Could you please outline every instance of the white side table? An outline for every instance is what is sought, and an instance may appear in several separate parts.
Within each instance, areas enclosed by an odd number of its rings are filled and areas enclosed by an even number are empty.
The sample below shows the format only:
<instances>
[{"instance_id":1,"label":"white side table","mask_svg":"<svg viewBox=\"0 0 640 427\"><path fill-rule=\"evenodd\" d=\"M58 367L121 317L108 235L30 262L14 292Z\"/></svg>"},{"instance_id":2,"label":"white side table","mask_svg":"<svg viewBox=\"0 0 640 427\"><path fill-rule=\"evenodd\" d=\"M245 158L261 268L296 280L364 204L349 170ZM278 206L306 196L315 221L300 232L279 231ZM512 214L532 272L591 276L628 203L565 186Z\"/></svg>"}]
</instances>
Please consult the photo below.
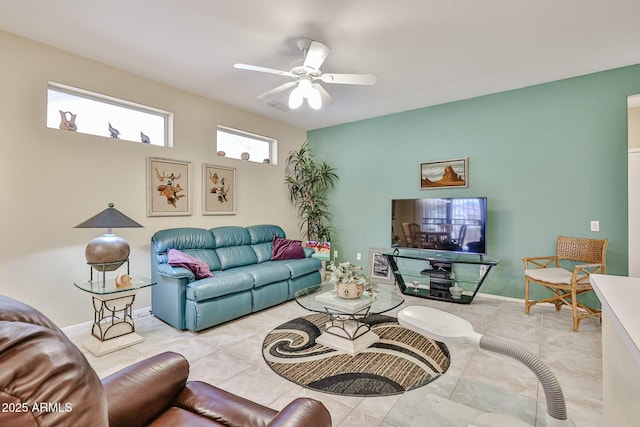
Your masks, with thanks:
<instances>
[{"instance_id":1,"label":"white side table","mask_svg":"<svg viewBox=\"0 0 640 427\"><path fill-rule=\"evenodd\" d=\"M141 289L155 285L155 283L145 278L136 277L131 279L131 285L123 288L117 288L114 280L108 281L98 279L87 281L77 281L73 284L80 289L91 294L94 311L94 322L92 328L92 335L81 344L89 351L98 357L138 343L143 342L143 337L136 333L132 313L132 308L136 293Z\"/></svg>"}]
</instances>

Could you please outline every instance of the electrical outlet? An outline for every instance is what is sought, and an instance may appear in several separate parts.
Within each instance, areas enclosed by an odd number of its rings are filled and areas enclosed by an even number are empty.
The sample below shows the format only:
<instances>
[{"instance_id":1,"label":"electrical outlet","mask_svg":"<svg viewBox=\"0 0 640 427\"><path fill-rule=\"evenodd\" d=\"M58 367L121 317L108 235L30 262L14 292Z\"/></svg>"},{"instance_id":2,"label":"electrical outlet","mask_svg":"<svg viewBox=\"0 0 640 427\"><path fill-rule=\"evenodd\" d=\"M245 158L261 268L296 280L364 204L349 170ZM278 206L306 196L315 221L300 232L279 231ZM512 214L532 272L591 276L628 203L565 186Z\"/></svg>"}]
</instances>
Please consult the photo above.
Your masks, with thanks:
<instances>
[{"instance_id":1,"label":"electrical outlet","mask_svg":"<svg viewBox=\"0 0 640 427\"><path fill-rule=\"evenodd\" d=\"M598 232L599 230L599 221L595 220L593 222L592 220L590 224L591 228L591 231Z\"/></svg>"},{"instance_id":2,"label":"electrical outlet","mask_svg":"<svg viewBox=\"0 0 640 427\"><path fill-rule=\"evenodd\" d=\"M357 253L356 256L356 260L360 261L362 258L362 257L361 253Z\"/></svg>"},{"instance_id":3,"label":"electrical outlet","mask_svg":"<svg viewBox=\"0 0 640 427\"><path fill-rule=\"evenodd\" d=\"M334 258L338 258L338 251L336 250L334 250L333 255Z\"/></svg>"}]
</instances>

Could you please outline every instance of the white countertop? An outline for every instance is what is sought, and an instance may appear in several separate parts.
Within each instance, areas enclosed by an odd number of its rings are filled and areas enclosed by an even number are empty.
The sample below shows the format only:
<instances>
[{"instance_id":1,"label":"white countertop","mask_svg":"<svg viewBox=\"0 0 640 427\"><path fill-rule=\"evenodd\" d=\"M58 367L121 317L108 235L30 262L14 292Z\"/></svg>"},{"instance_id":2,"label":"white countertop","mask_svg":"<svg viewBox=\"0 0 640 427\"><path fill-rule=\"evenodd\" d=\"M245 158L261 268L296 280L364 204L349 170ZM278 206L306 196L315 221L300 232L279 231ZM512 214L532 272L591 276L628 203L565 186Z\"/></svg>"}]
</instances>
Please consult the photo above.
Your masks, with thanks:
<instances>
[{"instance_id":1,"label":"white countertop","mask_svg":"<svg viewBox=\"0 0 640 427\"><path fill-rule=\"evenodd\" d=\"M608 316L633 358L640 368L640 278L594 274L590 276L590 280L599 299L602 305L603 315Z\"/></svg>"}]
</instances>

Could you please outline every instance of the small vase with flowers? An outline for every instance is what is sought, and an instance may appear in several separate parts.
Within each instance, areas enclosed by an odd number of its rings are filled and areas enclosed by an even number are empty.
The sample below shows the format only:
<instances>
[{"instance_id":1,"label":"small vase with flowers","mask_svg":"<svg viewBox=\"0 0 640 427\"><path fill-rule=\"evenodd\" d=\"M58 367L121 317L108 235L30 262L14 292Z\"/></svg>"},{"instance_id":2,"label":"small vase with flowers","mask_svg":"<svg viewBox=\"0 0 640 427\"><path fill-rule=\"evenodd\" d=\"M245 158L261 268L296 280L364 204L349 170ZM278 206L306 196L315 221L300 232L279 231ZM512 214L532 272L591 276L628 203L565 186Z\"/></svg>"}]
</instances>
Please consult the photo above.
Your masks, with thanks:
<instances>
[{"instance_id":1,"label":"small vase with flowers","mask_svg":"<svg viewBox=\"0 0 640 427\"><path fill-rule=\"evenodd\" d=\"M337 266L333 260L328 268L331 272L329 279L329 282L334 285L337 296L346 299L355 299L360 297L363 293L366 287L370 285L369 279L362 271L362 267L353 264L349 262L338 263Z\"/></svg>"}]
</instances>

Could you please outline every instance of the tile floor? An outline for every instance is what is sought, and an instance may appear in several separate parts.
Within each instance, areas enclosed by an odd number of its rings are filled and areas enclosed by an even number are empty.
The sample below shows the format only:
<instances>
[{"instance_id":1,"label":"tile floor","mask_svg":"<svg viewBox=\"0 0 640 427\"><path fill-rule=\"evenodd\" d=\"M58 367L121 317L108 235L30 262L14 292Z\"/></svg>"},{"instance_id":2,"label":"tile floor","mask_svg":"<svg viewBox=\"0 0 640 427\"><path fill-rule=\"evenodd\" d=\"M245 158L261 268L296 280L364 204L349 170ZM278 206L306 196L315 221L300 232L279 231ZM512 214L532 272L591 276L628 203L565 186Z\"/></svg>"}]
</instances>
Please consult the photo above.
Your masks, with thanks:
<instances>
[{"instance_id":1,"label":"tile floor","mask_svg":"<svg viewBox=\"0 0 640 427\"><path fill-rule=\"evenodd\" d=\"M308 396L322 401L329 410L335 427L390 427L465 426L481 412L498 412L514 415L533 425L545 426L546 404L544 394L535 377L527 368L512 359L462 344L449 345L452 361L447 373L424 387L399 395L387 397L344 397L312 391L293 384L273 373L263 360L261 352L262 342L268 332L285 321L308 313L294 301L197 333L176 330L150 315L136 318L136 331L146 338L143 343L100 357L84 352L101 378L134 362L167 350L182 353L190 362L190 379L204 381L275 409L280 409L295 397ZM398 310L408 305L425 305L451 312L470 321L478 332L502 337L515 341L540 357L554 372L564 392L569 416L577 426L602 426L602 405L601 330L599 319L584 319L579 332L573 332L570 311L565 308L558 313L550 306L536 306L528 316L523 313L523 303L478 296L471 305L459 305L406 296L404 305L386 314L395 315ZM70 333L71 338L79 345L89 332L85 334Z\"/></svg>"}]
</instances>

